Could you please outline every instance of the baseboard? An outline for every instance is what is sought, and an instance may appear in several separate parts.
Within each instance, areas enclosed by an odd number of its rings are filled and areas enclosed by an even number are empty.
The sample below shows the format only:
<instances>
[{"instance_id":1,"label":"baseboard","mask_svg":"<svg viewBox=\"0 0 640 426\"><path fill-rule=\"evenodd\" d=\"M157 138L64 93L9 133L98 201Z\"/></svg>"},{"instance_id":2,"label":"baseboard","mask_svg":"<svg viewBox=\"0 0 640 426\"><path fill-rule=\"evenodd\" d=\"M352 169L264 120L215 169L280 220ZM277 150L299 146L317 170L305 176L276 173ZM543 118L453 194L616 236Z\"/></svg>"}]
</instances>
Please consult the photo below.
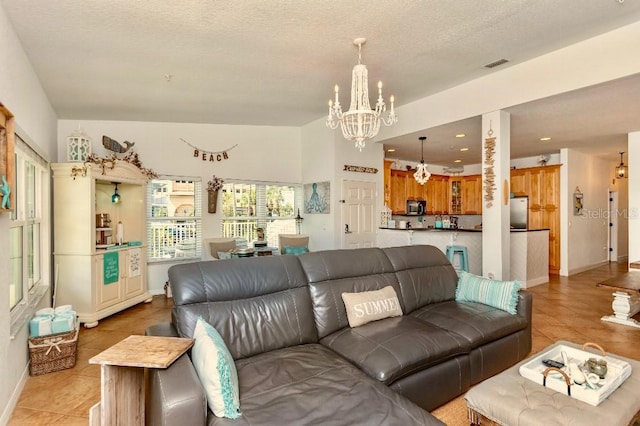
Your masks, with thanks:
<instances>
[{"instance_id":1,"label":"baseboard","mask_svg":"<svg viewBox=\"0 0 640 426\"><path fill-rule=\"evenodd\" d=\"M578 268L576 268L569 270L569 276L583 272L600 267L608 264L609 262L610 261L607 260L596 263L597 264L588 265Z\"/></svg>"},{"instance_id":2,"label":"baseboard","mask_svg":"<svg viewBox=\"0 0 640 426\"><path fill-rule=\"evenodd\" d=\"M7 425L12 416L15 409L20 396L23 390L27 380L29 376L29 363L27 363L18 383L15 387L13 392L5 408L4 409L0 418L0 425Z\"/></svg>"},{"instance_id":3,"label":"baseboard","mask_svg":"<svg viewBox=\"0 0 640 426\"><path fill-rule=\"evenodd\" d=\"M524 288L530 288L541 284L548 283L549 281L549 276L547 275L536 278L526 280L525 286L527 286Z\"/></svg>"}]
</instances>

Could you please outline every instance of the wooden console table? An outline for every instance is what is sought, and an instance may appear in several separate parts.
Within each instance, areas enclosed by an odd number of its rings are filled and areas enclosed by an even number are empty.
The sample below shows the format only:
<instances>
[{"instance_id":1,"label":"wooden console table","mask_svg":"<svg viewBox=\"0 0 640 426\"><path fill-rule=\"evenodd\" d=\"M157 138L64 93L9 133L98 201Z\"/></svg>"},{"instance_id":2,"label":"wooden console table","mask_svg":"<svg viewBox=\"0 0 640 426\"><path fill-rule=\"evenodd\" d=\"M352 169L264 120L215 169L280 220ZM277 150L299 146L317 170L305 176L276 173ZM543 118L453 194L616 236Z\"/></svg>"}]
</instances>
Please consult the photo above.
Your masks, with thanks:
<instances>
[{"instance_id":1,"label":"wooden console table","mask_svg":"<svg viewBox=\"0 0 640 426\"><path fill-rule=\"evenodd\" d=\"M89 364L101 364L101 401L93 406L90 410L90 425L145 425L145 407L144 368L167 368L193 345L194 340L184 338L132 335L90 359Z\"/></svg>"},{"instance_id":2,"label":"wooden console table","mask_svg":"<svg viewBox=\"0 0 640 426\"><path fill-rule=\"evenodd\" d=\"M636 313L640 312L640 272L631 270L628 273L618 276L597 284L597 287L601 287L616 290L613 294L614 298L612 303L613 315L607 316L603 316L601 320L629 326L633 327L640 328L640 322L632 318Z\"/></svg>"}]
</instances>

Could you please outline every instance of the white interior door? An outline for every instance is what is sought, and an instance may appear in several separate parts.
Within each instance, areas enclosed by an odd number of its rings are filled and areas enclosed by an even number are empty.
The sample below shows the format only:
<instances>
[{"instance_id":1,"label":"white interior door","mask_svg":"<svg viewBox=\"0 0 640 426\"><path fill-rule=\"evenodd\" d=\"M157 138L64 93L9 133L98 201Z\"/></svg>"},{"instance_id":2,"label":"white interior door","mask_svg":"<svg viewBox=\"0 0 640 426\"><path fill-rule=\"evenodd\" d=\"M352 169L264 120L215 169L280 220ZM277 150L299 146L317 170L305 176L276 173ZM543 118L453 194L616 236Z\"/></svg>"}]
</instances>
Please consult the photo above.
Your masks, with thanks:
<instances>
[{"instance_id":1,"label":"white interior door","mask_svg":"<svg viewBox=\"0 0 640 426\"><path fill-rule=\"evenodd\" d=\"M371 247L375 246L376 233L375 226L375 205L376 182L370 182L350 181L344 180L342 192L344 199L342 210L342 221L343 231L342 248L356 248Z\"/></svg>"}]
</instances>

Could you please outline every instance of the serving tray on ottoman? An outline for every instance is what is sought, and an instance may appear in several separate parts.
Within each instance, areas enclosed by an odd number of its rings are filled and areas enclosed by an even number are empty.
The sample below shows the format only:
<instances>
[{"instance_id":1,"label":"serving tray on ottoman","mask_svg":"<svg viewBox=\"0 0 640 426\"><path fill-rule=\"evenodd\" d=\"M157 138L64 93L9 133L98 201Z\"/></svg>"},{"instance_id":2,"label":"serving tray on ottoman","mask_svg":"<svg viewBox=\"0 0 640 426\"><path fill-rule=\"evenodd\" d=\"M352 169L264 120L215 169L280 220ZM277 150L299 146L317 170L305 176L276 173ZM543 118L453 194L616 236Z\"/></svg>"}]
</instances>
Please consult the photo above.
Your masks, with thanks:
<instances>
[{"instance_id":1,"label":"serving tray on ottoman","mask_svg":"<svg viewBox=\"0 0 640 426\"><path fill-rule=\"evenodd\" d=\"M566 395L566 384L563 391L559 392L523 377L519 371L520 367L530 362L538 356L559 346L567 346L578 350L582 346L564 341L559 341L499 374L478 384L469 390L465 396L468 408L470 424L517 426L595 425L622 426L633 425L635 420L640 418L640 361L617 356L613 357L629 364L631 368L631 375L610 396L596 407Z\"/></svg>"},{"instance_id":2,"label":"serving tray on ottoman","mask_svg":"<svg viewBox=\"0 0 640 426\"><path fill-rule=\"evenodd\" d=\"M586 344L579 348L564 344L559 344L531 358L524 364L520 366L519 371L522 376L534 382L570 396L594 406L598 405L613 393L632 373L631 365L627 362L612 356L604 354L596 354L585 350ZM568 385L565 381L565 377L554 371L548 371L548 367L541 361L548 359L563 362L562 351L566 354L569 360L578 364L584 364L589 358L604 359L607 363L607 373L593 389L586 382L582 384L572 383ZM545 381L545 372L548 373Z\"/></svg>"}]
</instances>

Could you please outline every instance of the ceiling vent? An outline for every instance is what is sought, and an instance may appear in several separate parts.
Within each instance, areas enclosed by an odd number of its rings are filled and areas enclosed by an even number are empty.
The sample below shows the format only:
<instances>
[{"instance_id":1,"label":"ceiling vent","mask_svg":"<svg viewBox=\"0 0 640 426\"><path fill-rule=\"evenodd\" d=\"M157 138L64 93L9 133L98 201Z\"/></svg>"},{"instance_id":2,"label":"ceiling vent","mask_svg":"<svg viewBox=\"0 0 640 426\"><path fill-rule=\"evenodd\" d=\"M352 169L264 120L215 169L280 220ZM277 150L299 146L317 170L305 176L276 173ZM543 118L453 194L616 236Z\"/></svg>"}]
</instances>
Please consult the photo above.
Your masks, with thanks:
<instances>
[{"instance_id":1,"label":"ceiling vent","mask_svg":"<svg viewBox=\"0 0 640 426\"><path fill-rule=\"evenodd\" d=\"M498 66L502 65L510 61L506 60L507 59L500 59L498 60L493 62L485 65L484 67L489 68L494 68Z\"/></svg>"}]
</instances>

